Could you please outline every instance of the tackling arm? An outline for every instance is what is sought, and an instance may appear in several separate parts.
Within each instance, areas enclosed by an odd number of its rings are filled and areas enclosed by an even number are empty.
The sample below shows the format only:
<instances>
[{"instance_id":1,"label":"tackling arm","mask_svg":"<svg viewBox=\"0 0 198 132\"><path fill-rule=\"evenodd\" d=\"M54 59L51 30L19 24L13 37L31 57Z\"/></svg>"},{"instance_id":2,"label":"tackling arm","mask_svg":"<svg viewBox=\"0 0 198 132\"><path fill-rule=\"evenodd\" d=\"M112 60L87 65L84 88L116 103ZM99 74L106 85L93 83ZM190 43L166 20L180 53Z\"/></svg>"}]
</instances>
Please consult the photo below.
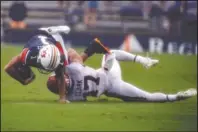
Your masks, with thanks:
<instances>
[{"instance_id":1,"label":"tackling arm","mask_svg":"<svg viewBox=\"0 0 198 132\"><path fill-rule=\"evenodd\" d=\"M59 94L59 102L62 103L66 103L66 99L67 87L65 82L64 73L64 68L61 64L55 72L56 76L55 76L57 81Z\"/></svg>"}]
</instances>

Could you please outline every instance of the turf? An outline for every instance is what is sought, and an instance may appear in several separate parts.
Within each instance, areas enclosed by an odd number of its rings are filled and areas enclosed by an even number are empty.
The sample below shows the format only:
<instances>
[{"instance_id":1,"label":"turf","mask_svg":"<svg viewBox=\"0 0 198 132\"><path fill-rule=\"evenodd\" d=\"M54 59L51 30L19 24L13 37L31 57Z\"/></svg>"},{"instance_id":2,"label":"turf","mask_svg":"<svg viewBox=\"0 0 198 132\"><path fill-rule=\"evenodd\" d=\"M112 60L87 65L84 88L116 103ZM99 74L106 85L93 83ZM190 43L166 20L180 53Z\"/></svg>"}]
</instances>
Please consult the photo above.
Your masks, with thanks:
<instances>
[{"instance_id":1,"label":"turf","mask_svg":"<svg viewBox=\"0 0 198 132\"><path fill-rule=\"evenodd\" d=\"M135 102L127 103L120 100L103 96L98 99L92 98L88 98L89 102L75 102L68 104L59 104L55 101L59 98L47 90L46 85L47 75L40 75L36 69L34 69L37 76L35 81L31 84L27 86L23 86L8 76L3 70L4 67L12 57L20 52L22 47L2 46L1 49L1 130L4 131L61 131L99 131L97 130L106 131L145 131L143 130L152 131L197 131L197 96L183 101L171 103L139 103ZM157 91L168 93L173 93L190 88L197 88L197 69L196 56L172 55L163 54L159 55L153 54L152 57L160 59L160 63L158 66L148 70L144 69L141 65L130 62L123 62L121 63L123 78L124 80L144 89L152 92ZM100 66L101 56L99 55L95 55L86 62L87 65L97 68Z\"/></svg>"}]
</instances>

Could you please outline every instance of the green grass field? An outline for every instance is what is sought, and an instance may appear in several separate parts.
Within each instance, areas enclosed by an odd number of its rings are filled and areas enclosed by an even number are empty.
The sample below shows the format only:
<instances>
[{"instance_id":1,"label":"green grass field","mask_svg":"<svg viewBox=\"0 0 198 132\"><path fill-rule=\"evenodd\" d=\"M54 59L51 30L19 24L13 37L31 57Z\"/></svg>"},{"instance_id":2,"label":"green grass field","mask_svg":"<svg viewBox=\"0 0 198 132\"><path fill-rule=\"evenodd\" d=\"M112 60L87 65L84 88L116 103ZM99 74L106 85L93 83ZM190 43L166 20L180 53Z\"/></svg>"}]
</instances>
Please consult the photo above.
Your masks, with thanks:
<instances>
[{"instance_id":1,"label":"green grass field","mask_svg":"<svg viewBox=\"0 0 198 132\"><path fill-rule=\"evenodd\" d=\"M78 102L67 104L59 104L55 101L59 98L47 90L46 85L47 75L40 75L36 69L34 69L37 76L35 81L31 84L27 86L23 86L8 76L3 70L4 67L12 57L20 52L22 47L4 46L1 49L1 131L71 131L77 131L81 130L88 131L94 131L98 130L105 131L165 131L197 131L197 96L183 101L171 103L139 103L135 102L127 103L123 102L118 99L110 98L103 96L98 99L92 98L88 98L89 102ZM165 54L163 55L152 55L153 58L160 59L160 63L158 66L148 70L144 69L140 64L135 64L132 62L122 62L121 65L124 80L151 92L158 91L169 93L173 93L190 88L197 88L197 69L196 56L170 55ZM86 62L87 65L97 68L100 66L101 56L99 55L95 55Z\"/></svg>"}]
</instances>

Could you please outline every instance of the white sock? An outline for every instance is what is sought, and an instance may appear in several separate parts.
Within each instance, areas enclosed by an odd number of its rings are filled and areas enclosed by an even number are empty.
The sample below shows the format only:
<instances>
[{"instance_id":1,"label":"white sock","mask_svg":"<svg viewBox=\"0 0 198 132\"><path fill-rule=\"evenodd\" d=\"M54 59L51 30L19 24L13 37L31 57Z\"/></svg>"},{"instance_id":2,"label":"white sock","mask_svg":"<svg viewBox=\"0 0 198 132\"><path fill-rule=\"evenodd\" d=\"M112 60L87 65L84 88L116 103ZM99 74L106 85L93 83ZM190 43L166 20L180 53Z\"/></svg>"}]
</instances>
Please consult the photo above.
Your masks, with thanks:
<instances>
[{"instance_id":1,"label":"white sock","mask_svg":"<svg viewBox=\"0 0 198 132\"><path fill-rule=\"evenodd\" d=\"M146 98L150 101L159 102L157 101L162 102L166 102L170 101L170 102L178 100L177 99L177 95L175 94L171 94L157 93L152 93L149 95L150 96Z\"/></svg>"},{"instance_id":2,"label":"white sock","mask_svg":"<svg viewBox=\"0 0 198 132\"><path fill-rule=\"evenodd\" d=\"M115 53L116 59L119 61L131 61L136 62L142 64L144 64L146 62L146 58L141 56L132 54L125 51L119 50L110 50Z\"/></svg>"},{"instance_id":3,"label":"white sock","mask_svg":"<svg viewBox=\"0 0 198 132\"><path fill-rule=\"evenodd\" d=\"M168 94L167 96L167 100L170 101L176 101L177 99L177 94Z\"/></svg>"}]
</instances>

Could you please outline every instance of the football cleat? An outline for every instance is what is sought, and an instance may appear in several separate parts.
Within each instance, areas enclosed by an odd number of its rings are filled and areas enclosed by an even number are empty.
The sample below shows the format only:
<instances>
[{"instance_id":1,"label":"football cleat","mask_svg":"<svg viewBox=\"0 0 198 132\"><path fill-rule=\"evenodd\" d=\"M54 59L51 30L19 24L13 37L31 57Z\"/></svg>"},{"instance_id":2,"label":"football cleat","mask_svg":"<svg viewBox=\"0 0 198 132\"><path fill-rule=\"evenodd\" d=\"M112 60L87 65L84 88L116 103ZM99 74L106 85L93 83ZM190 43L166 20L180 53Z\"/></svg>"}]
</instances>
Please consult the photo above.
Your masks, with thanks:
<instances>
[{"instance_id":1,"label":"football cleat","mask_svg":"<svg viewBox=\"0 0 198 132\"><path fill-rule=\"evenodd\" d=\"M90 43L92 47L92 50L96 53L104 53L102 54L110 53L110 52L109 48L108 48L101 43L99 39L96 38Z\"/></svg>"},{"instance_id":2,"label":"football cleat","mask_svg":"<svg viewBox=\"0 0 198 132\"><path fill-rule=\"evenodd\" d=\"M192 97L192 96L196 96L197 94L197 89L193 88L191 88L185 91L181 91L177 93L177 99L180 100L186 99Z\"/></svg>"},{"instance_id":3,"label":"football cleat","mask_svg":"<svg viewBox=\"0 0 198 132\"><path fill-rule=\"evenodd\" d=\"M153 66L157 65L159 62L159 60L148 58L150 57L147 57L145 63L142 65L147 69L148 69Z\"/></svg>"},{"instance_id":4,"label":"football cleat","mask_svg":"<svg viewBox=\"0 0 198 132\"><path fill-rule=\"evenodd\" d=\"M58 26L44 27L38 29L41 30L45 31L50 34L64 33L67 34L69 33L71 29L69 28L71 27L69 27L65 25L66 26Z\"/></svg>"}]
</instances>

